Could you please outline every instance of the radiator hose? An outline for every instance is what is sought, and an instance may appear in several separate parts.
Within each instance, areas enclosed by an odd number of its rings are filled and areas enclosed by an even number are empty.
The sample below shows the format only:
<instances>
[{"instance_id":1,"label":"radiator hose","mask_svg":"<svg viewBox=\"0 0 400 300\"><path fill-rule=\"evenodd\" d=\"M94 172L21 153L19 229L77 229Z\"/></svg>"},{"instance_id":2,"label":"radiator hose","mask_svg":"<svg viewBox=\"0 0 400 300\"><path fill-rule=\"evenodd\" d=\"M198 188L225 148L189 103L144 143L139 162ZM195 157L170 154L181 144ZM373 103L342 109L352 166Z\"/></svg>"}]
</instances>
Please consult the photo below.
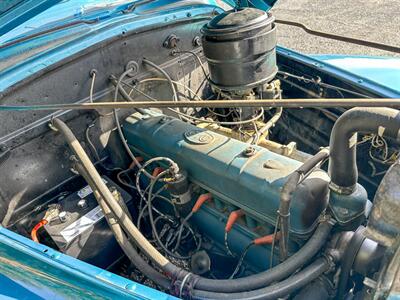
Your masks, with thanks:
<instances>
[{"instance_id":1,"label":"radiator hose","mask_svg":"<svg viewBox=\"0 0 400 300\"><path fill-rule=\"evenodd\" d=\"M329 149L325 148L317 153L313 156L306 160L301 166L288 176L288 178L282 189L280 196L279 214L280 222L280 229L281 237L279 245L280 249L280 257L281 261L286 260L288 253L289 226L290 210L290 206L294 192L295 192L300 181L304 179L307 175L311 173L313 169L323 162L329 157Z\"/></svg>"},{"instance_id":2,"label":"radiator hose","mask_svg":"<svg viewBox=\"0 0 400 300\"><path fill-rule=\"evenodd\" d=\"M302 270L287 279L267 287L256 290L238 293L222 293L218 294L209 292L194 292L193 299L212 299L219 300L217 299L242 300L272 300L280 298L289 294L295 291L316 279L331 268L331 263L326 257L321 257Z\"/></svg>"},{"instance_id":3,"label":"radiator hose","mask_svg":"<svg viewBox=\"0 0 400 300\"><path fill-rule=\"evenodd\" d=\"M192 277L192 295L201 297L205 296L217 299L228 297L235 299L263 299L271 293L271 297L276 298L275 289L279 289L279 294L286 295L310 282L320 275L322 270L326 271L326 264L319 259L301 272L302 276L295 276L266 288L270 283L284 279L309 262L312 257L316 255L326 242L332 228L333 224L329 219L322 220L320 224L313 235L301 249L284 262L269 270L243 278L223 280L217 280L199 277L188 272L172 263L159 252L142 234L137 228L124 210L111 193L77 139L67 125L59 119L53 119L53 126L62 133L79 162L81 173L96 193L99 203L104 211L112 213L112 217L118 222L118 226L111 226L120 244L125 243L129 246L122 247L128 257L132 259L140 270L162 286L166 285L165 276L156 274L157 271L142 259L133 257L138 255L135 248L130 245L130 240L167 275L172 281L177 282L183 287L187 278ZM109 223L113 221L108 218ZM122 233L126 232L127 236Z\"/></svg>"},{"instance_id":4,"label":"radiator hose","mask_svg":"<svg viewBox=\"0 0 400 300\"><path fill-rule=\"evenodd\" d=\"M351 194L354 190L356 186L358 178L358 173L356 161L357 133L371 133L395 139L398 141L400 140L400 117L399 110L388 108L364 107L357 107L349 110L342 114L335 123L331 133L330 146L329 174L331 178L331 189L342 194Z\"/></svg>"}]
</instances>

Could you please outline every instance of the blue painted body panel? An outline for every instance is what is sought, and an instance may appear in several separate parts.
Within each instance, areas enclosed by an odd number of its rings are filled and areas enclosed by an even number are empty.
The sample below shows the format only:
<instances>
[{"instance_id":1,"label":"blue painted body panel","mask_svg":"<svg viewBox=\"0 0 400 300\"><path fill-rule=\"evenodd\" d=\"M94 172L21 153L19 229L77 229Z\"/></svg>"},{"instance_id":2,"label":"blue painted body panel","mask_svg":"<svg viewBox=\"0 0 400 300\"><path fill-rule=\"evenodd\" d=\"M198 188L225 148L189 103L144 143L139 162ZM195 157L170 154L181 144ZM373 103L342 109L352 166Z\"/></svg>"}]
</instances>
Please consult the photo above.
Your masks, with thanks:
<instances>
[{"instance_id":1,"label":"blue painted body panel","mask_svg":"<svg viewBox=\"0 0 400 300\"><path fill-rule=\"evenodd\" d=\"M142 13L148 9L147 5L139 6L135 12L125 15L117 12L114 17L106 18L91 25L83 24L52 33L38 39L30 40L0 50L0 87L0 93L13 85L35 73L43 70L56 64L61 61L94 45L115 37L123 35L129 32L156 26L160 27L186 19L200 17L209 14L217 7L211 4L194 5L195 1L190 1L176 7L160 11L148 12L144 15ZM30 58L28 52L44 45L57 43L61 38L61 43L38 52L33 50ZM23 59L19 62L17 54L24 53ZM168 0L162 0L161 7L169 4ZM0 45L6 41L0 39ZM7 59L12 63L7 66ZM1 69L2 65L6 65L5 69Z\"/></svg>"},{"instance_id":2,"label":"blue painted body panel","mask_svg":"<svg viewBox=\"0 0 400 300\"><path fill-rule=\"evenodd\" d=\"M134 3L140 1L114 0L67 0L50 7L40 14L34 15L10 32L0 36L0 47L14 40L42 30L80 20L95 22L91 24L80 24L60 30L4 48L0 48L0 93L13 85L35 73L51 66L93 45L130 31L158 24L164 26L169 23L185 19L189 11L192 18L203 15L215 9L228 8L227 3L232 5L236 2L232 0L221 1L217 0L189 0L185 1L157 0L153 2L140 5L131 13L123 14L124 10ZM398 60L391 58L363 58L369 67L362 66L362 60L353 57L325 56L307 56L278 46L278 54L287 55L323 69L328 72L346 78L350 82L377 91L383 97L399 97L400 93L399 81L400 73ZM274 0L259 0L258 4L251 0L252 5L267 10L277 1ZM348 59L352 59L353 65L348 64ZM46 47L38 51L34 51L40 47ZM17 57L22 53L24 54L23 58ZM262 3L267 6L262 7Z\"/></svg>"},{"instance_id":3,"label":"blue painted body panel","mask_svg":"<svg viewBox=\"0 0 400 300\"><path fill-rule=\"evenodd\" d=\"M62 0L27 0L21 2L14 6L6 13L0 18L0 36L10 31L21 24L30 19L31 17L41 13L41 12L46 10L52 6L60 2Z\"/></svg>"},{"instance_id":4,"label":"blue painted body panel","mask_svg":"<svg viewBox=\"0 0 400 300\"><path fill-rule=\"evenodd\" d=\"M138 299L149 299L172 300L176 298L91 265L61 253L46 246L34 242L0 226L0 299L6 299L10 297L16 299Z\"/></svg>"},{"instance_id":5,"label":"blue painted body panel","mask_svg":"<svg viewBox=\"0 0 400 300\"><path fill-rule=\"evenodd\" d=\"M277 46L277 53L289 59L293 59L301 62L307 65L312 66L321 70L355 86L372 91L375 94L377 94L384 98L396 98L400 97L400 90L397 88L398 84L394 87L385 85L385 84L377 82L363 74L365 76L362 76L352 72L352 70L348 70L344 68L338 67L323 60L318 58L321 56L312 56L299 53L290 49ZM399 76L400 70L395 73ZM384 74L385 70L383 69L382 73ZM378 69L375 73L379 73Z\"/></svg>"},{"instance_id":6,"label":"blue painted body panel","mask_svg":"<svg viewBox=\"0 0 400 300\"><path fill-rule=\"evenodd\" d=\"M381 85L396 91L400 92L400 58L386 57L358 56L332 55L314 55L313 57L326 63L352 73L365 79L369 79Z\"/></svg>"}]
</instances>

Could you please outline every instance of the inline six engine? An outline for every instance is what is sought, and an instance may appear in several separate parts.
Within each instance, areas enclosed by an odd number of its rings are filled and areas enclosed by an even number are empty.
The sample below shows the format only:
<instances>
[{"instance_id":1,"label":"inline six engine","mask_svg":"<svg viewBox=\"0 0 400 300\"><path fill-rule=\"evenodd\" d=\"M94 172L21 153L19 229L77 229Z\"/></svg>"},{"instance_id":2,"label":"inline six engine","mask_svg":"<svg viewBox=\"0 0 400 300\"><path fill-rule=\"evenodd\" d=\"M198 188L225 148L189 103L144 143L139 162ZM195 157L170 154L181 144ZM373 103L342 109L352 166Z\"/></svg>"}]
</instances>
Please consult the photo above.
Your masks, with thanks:
<instances>
[{"instance_id":1,"label":"inline six engine","mask_svg":"<svg viewBox=\"0 0 400 300\"><path fill-rule=\"evenodd\" d=\"M400 210L398 184L400 115L398 110L386 108L359 108L345 109L297 106L295 110L281 98L349 96L374 97L369 90L351 86L347 81L281 54L277 59L275 20L270 13L251 8L237 8L222 12L208 20L194 18L189 25L181 23L156 29L161 42L144 31L139 37L144 43L123 33L124 43L110 42L102 51L84 54L85 64L79 61L65 69L75 73L64 77L54 70L52 81L38 81L38 87L16 90L16 100L49 93L80 93L66 87L65 78L70 78L75 89L80 88L75 77L84 76L82 70L89 65L90 83L89 101L95 106L97 101L108 101L111 84L115 102L90 113L66 112L65 122L56 114L50 116L20 115L20 122L32 120L31 129L7 121L7 126L16 126L17 135L9 138L17 146L8 152L1 149L0 174L1 200L9 205L1 224L34 240L79 259L182 298L201 299L380 299L395 290L398 271L400 225L397 216ZM35 128L30 141L17 145L21 132ZM134 111L116 110L119 96L123 97ZM162 55L174 61L161 66L157 63ZM173 100L165 105L156 102L170 95ZM365 165L374 167L372 176L366 175ZM104 61L107 50L122 56L110 55L110 61ZM143 97L152 101L135 108ZM95 79L103 89L94 94ZM99 60L103 73L93 68ZM297 143L309 153L297 150ZM40 124L47 127L38 135ZM357 164L357 148L362 162Z\"/></svg>"}]
</instances>

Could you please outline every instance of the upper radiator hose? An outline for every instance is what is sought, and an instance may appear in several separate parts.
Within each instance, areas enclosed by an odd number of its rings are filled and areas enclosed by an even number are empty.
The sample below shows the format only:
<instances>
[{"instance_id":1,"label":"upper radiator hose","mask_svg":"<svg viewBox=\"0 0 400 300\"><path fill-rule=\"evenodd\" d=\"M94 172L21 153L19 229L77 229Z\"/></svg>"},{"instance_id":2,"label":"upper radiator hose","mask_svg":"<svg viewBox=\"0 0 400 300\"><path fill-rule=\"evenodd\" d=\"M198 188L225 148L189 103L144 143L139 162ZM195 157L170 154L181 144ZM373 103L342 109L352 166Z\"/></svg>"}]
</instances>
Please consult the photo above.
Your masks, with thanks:
<instances>
[{"instance_id":1,"label":"upper radiator hose","mask_svg":"<svg viewBox=\"0 0 400 300\"><path fill-rule=\"evenodd\" d=\"M331 179L330 188L339 194L350 194L355 190L358 178L358 173L356 161L357 132L368 133L372 133L400 140L400 119L399 110L388 108L357 107L349 110L342 114L336 122L331 133L330 144L330 151L329 172Z\"/></svg>"}]
</instances>

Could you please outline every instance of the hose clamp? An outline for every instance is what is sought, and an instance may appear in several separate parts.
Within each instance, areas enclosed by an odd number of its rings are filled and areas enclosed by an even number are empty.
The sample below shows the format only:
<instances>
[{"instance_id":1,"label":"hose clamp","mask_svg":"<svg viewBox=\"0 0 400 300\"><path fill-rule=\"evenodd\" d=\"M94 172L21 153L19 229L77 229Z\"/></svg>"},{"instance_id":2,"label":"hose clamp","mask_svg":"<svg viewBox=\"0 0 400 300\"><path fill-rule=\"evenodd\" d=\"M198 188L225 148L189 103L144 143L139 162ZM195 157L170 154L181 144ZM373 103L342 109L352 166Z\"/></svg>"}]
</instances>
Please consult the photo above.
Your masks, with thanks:
<instances>
[{"instance_id":1,"label":"hose clamp","mask_svg":"<svg viewBox=\"0 0 400 300\"><path fill-rule=\"evenodd\" d=\"M188 273L183 277L182 281L179 280L175 281L173 285L171 286L174 293L176 295L180 298L189 299L191 299L192 295L192 292L199 278L198 276L192 273Z\"/></svg>"},{"instance_id":2,"label":"hose clamp","mask_svg":"<svg viewBox=\"0 0 400 300\"><path fill-rule=\"evenodd\" d=\"M345 195L351 195L355 190L357 185L356 184L352 186L348 187L346 187L340 186L331 181L329 184L329 189L338 194Z\"/></svg>"}]
</instances>

